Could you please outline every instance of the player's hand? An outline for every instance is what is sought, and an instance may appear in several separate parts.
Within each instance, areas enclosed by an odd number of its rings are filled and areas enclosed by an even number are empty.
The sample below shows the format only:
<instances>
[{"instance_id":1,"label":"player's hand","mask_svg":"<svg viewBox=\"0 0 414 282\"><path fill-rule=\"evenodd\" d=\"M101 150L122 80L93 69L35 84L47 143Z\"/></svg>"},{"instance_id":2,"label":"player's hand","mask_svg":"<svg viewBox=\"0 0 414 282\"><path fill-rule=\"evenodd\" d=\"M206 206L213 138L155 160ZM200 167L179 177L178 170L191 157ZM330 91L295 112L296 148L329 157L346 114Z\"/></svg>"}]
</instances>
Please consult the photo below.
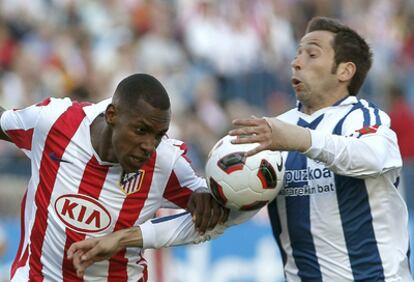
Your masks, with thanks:
<instances>
[{"instance_id":1,"label":"player's hand","mask_svg":"<svg viewBox=\"0 0 414 282\"><path fill-rule=\"evenodd\" d=\"M96 262L108 259L121 249L121 237L119 232L117 232L98 238L94 238L81 241L72 244L68 250L67 255L68 259L72 259L75 270L78 277L83 277L85 270L91 265Z\"/></svg>"},{"instance_id":2,"label":"player's hand","mask_svg":"<svg viewBox=\"0 0 414 282\"><path fill-rule=\"evenodd\" d=\"M187 209L191 212L194 224L197 231L202 235L209 229L213 229L216 225L220 223L222 224L226 222L229 214L229 210L221 205L214 199L210 193L204 192L193 192L188 202Z\"/></svg>"},{"instance_id":3,"label":"player's hand","mask_svg":"<svg viewBox=\"0 0 414 282\"><path fill-rule=\"evenodd\" d=\"M236 119L232 121L233 125L240 127L229 131L229 135L238 137L231 142L237 144L254 143L258 143L258 146L246 152L246 157L253 155L263 150L271 150L273 141L272 138L272 129L268 122L263 118L259 118L252 116L251 118L243 119Z\"/></svg>"}]
</instances>

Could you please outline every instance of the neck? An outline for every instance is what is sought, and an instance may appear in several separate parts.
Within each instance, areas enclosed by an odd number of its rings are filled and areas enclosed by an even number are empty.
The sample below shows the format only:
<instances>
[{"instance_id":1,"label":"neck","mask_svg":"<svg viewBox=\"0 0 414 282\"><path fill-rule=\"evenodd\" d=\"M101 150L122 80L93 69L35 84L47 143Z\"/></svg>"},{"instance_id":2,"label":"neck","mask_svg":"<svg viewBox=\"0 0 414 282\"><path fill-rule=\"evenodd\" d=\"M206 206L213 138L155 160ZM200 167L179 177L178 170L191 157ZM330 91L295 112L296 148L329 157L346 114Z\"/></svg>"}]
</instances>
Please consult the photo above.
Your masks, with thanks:
<instances>
[{"instance_id":1,"label":"neck","mask_svg":"<svg viewBox=\"0 0 414 282\"><path fill-rule=\"evenodd\" d=\"M299 101L302 103L302 107L301 111L305 113L306 114L310 115L319 110L333 105L340 100L348 96L350 94L347 91L343 92L331 93L334 95L312 95L313 97L314 98L308 101Z\"/></svg>"},{"instance_id":2,"label":"neck","mask_svg":"<svg viewBox=\"0 0 414 282\"><path fill-rule=\"evenodd\" d=\"M102 161L115 162L115 161L111 156L111 130L106 123L104 117L100 114L92 123L90 127L92 145L95 151L98 155Z\"/></svg>"}]
</instances>

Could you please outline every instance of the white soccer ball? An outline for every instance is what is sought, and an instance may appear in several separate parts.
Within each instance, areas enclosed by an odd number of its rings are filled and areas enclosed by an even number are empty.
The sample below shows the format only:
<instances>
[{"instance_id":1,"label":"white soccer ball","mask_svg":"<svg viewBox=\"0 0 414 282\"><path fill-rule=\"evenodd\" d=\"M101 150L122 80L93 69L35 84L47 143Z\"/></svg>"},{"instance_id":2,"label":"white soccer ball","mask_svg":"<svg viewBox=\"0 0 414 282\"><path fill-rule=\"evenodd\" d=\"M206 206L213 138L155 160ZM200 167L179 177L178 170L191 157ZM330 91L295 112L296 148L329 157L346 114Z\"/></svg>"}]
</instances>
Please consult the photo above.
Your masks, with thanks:
<instances>
[{"instance_id":1,"label":"white soccer ball","mask_svg":"<svg viewBox=\"0 0 414 282\"><path fill-rule=\"evenodd\" d=\"M205 173L209 188L215 199L225 207L235 210L250 210L259 209L274 199L277 195L282 187L285 168L281 152L266 150L246 158L244 153L255 147L259 144L232 144L230 141L236 137L227 135L218 141L214 146L210 152L206 165Z\"/></svg>"}]
</instances>

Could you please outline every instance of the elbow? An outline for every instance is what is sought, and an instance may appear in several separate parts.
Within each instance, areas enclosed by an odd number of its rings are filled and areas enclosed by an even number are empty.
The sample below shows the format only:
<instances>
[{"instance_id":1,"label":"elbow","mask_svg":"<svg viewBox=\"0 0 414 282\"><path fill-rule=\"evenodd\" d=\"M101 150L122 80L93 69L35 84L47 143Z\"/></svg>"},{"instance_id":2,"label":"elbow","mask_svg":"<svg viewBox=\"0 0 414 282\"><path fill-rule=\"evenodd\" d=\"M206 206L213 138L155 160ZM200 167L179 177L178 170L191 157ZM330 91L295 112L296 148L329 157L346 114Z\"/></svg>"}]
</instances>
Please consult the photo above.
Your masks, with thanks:
<instances>
[{"instance_id":1,"label":"elbow","mask_svg":"<svg viewBox=\"0 0 414 282\"><path fill-rule=\"evenodd\" d=\"M356 172L362 176L364 175L375 176L381 175L388 171L392 169L398 168L402 166L402 161L400 156L392 156L385 154L378 154L373 156L368 159L363 159L365 160L351 162L350 170Z\"/></svg>"}]
</instances>

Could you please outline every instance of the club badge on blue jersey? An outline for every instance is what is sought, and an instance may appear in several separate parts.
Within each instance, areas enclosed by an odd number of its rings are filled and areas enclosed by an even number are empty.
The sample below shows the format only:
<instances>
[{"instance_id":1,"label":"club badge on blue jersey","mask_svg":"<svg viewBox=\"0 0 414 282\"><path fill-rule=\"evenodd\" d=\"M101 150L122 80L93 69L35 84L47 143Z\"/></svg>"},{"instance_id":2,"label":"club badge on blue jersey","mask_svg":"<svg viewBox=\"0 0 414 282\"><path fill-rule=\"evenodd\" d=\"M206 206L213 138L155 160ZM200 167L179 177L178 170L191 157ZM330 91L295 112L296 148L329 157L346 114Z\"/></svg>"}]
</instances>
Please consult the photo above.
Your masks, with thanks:
<instances>
[{"instance_id":1,"label":"club badge on blue jersey","mask_svg":"<svg viewBox=\"0 0 414 282\"><path fill-rule=\"evenodd\" d=\"M119 182L121 190L127 195L137 192L141 189L141 186L144 178L145 172L145 171L140 169L136 172L128 173L124 173L122 174Z\"/></svg>"}]
</instances>

